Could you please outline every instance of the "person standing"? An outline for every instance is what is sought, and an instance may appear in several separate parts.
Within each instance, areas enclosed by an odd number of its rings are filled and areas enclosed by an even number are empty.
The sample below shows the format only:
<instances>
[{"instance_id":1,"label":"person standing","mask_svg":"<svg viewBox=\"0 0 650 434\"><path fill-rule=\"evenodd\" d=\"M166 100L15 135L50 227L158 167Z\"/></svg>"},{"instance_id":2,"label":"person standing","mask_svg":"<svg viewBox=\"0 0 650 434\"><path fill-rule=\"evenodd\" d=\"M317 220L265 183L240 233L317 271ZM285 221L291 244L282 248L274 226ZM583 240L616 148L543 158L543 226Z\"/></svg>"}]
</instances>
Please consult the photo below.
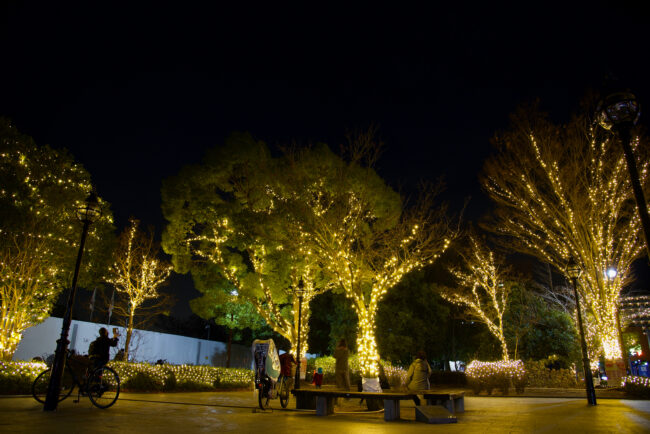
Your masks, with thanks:
<instances>
[{"instance_id":1,"label":"person standing","mask_svg":"<svg viewBox=\"0 0 650 434\"><path fill-rule=\"evenodd\" d=\"M109 338L109 334L106 328L102 327L99 331L99 337L90 344L88 352L94 369L105 366L109 360L109 351L110 347L116 347L118 342L119 336L117 328L113 328L113 338Z\"/></svg>"},{"instance_id":2,"label":"person standing","mask_svg":"<svg viewBox=\"0 0 650 434\"><path fill-rule=\"evenodd\" d=\"M416 356L416 358L410 366L406 378L406 385L409 391L415 391L428 390L430 387L429 378L431 374L431 369L426 359L426 355L424 351L419 351ZM416 405L420 405L420 398L414 400Z\"/></svg>"},{"instance_id":3,"label":"person standing","mask_svg":"<svg viewBox=\"0 0 650 434\"><path fill-rule=\"evenodd\" d=\"M349 367L348 363L349 351L345 339L341 339L338 344L334 352L334 358L336 359L335 372L335 377L337 389L349 391L350 390Z\"/></svg>"}]
</instances>

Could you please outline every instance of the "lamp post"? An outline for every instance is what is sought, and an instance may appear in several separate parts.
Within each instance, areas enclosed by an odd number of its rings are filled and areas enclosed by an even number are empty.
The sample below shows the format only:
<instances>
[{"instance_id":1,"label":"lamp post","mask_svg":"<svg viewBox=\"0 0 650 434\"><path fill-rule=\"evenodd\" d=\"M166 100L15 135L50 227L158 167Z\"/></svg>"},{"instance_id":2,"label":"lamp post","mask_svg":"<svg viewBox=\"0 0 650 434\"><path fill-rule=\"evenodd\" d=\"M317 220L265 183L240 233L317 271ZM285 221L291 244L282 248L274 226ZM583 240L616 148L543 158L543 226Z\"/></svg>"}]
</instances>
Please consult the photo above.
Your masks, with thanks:
<instances>
[{"instance_id":1,"label":"lamp post","mask_svg":"<svg viewBox=\"0 0 650 434\"><path fill-rule=\"evenodd\" d=\"M638 170L633 152L630 144L631 138L631 130L637 122L640 116L640 105L633 94L629 92L618 92L609 95L599 103L596 116L600 125L607 130L613 130L618 136L621 142L625 156L629 175L635 197L637 208L643 229L646 243L648 258L650 261L650 218L645 198L639 178Z\"/></svg>"},{"instance_id":2,"label":"lamp post","mask_svg":"<svg viewBox=\"0 0 650 434\"><path fill-rule=\"evenodd\" d=\"M300 389L300 379L301 357L301 329L302 303L304 294L305 292L302 277L299 281L298 286L294 291L295 295L297 295L299 300L298 313L299 313L298 318L297 343L297 353L296 370L294 384L294 389Z\"/></svg>"},{"instance_id":3,"label":"lamp post","mask_svg":"<svg viewBox=\"0 0 650 434\"><path fill-rule=\"evenodd\" d=\"M58 403L62 377L65 364L65 356L69 342L68 337L74 303L80 266L87 234L90 224L98 219L101 213L99 202L95 193L91 192L85 202L77 211L77 216L83 224L82 233L71 288L63 321L61 334L58 340L45 402L44 407L44 411L52 411L56 410Z\"/></svg>"},{"instance_id":4,"label":"lamp post","mask_svg":"<svg viewBox=\"0 0 650 434\"><path fill-rule=\"evenodd\" d=\"M597 405L596 396L593 381L592 373L588 356L581 312L577 287L577 279L582 271L572 257L567 265L567 272L572 281L576 305L579 331L581 342L581 347L583 359L583 365L587 397L588 403L591 405Z\"/></svg>"}]
</instances>

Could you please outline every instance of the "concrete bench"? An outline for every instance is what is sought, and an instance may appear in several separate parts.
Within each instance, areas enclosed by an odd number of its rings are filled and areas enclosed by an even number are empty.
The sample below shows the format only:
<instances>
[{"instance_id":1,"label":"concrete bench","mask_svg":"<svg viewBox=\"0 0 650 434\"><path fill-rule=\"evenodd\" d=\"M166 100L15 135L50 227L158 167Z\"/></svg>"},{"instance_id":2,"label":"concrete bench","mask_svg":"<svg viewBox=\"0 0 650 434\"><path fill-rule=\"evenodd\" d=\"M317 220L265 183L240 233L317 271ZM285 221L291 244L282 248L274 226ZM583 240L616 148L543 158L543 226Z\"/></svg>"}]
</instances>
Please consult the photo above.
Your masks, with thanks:
<instances>
[{"instance_id":1,"label":"concrete bench","mask_svg":"<svg viewBox=\"0 0 650 434\"><path fill-rule=\"evenodd\" d=\"M381 399L384 401L384 420L389 421L398 420L400 417L400 400L415 400L417 395L413 393L388 393L366 392L336 391L316 389L295 389L290 392L296 396L297 403L308 402L311 398L315 398L316 402L316 415L321 416L326 416L334 413L334 402L336 398ZM299 403L296 408L303 408Z\"/></svg>"},{"instance_id":2,"label":"concrete bench","mask_svg":"<svg viewBox=\"0 0 650 434\"><path fill-rule=\"evenodd\" d=\"M464 412L464 391L448 391L442 392L438 391L434 392L428 392L426 391L422 394L427 401L427 405L441 405L454 415L458 412Z\"/></svg>"}]
</instances>

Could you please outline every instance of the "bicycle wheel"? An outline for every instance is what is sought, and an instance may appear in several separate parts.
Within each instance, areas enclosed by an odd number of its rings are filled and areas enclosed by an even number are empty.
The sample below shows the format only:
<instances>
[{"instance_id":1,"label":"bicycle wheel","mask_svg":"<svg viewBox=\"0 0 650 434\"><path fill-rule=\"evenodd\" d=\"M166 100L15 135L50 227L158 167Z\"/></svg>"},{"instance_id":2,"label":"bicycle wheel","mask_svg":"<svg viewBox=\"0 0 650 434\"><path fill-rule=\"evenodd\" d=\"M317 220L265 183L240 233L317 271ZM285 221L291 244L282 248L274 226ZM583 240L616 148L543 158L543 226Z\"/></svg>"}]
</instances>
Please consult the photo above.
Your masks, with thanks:
<instances>
[{"instance_id":1,"label":"bicycle wheel","mask_svg":"<svg viewBox=\"0 0 650 434\"><path fill-rule=\"evenodd\" d=\"M280 400L281 406L282 408L286 408L289 402L290 394L289 388L289 383L288 378L284 377L281 382L279 392L278 392Z\"/></svg>"},{"instance_id":2,"label":"bicycle wheel","mask_svg":"<svg viewBox=\"0 0 650 434\"><path fill-rule=\"evenodd\" d=\"M40 403L45 403L46 397L51 375L51 367L38 375L32 385L32 396ZM62 401L67 398L71 394L75 384L71 374L66 370L64 370L61 380L58 402Z\"/></svg>"},{"instance_id":3,"label":"bicycle wheel","mask_svg":"<svg viewBox=\"0 0 650 434\"><path fill-rule=\"evenodd\" d=\"M258 401L259 405L262 410L266 410L269 406L270 398L269 398L267 393L266 392L266 386L263 386L263 388L258 389Z\"/></svg>"},{"instance_id":4,"label":"bicycle wheel","mask_svg":"<svg viewBox=\"0 0 650 434\"><path fill-rule=\"evenodd\" d=\"M95 369L89 377L87 382L86 391L92 403L99 408L105 409L113 405L116 401L118 399L120 387L119 377L115 371L108 367L105 366Z\"/></svg>"}]
</instances>

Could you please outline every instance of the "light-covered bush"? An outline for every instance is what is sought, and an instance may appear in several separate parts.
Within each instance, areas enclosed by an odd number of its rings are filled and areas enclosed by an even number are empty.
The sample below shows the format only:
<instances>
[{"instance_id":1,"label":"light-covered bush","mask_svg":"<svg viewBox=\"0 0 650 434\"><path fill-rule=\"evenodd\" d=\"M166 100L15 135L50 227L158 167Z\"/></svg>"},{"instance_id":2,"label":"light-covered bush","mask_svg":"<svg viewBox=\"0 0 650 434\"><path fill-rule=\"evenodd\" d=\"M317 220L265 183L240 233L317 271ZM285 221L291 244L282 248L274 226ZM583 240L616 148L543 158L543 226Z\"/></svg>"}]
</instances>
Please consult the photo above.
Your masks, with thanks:
<instances>
[{"instance_id":1,"label":"light-covered bush","mask_svg":"<svg viewBox=\"0 0 650 434\"><path fill-rule=\"evenodd\" d=\"M325 356L307 360L307 380L310 380L313 372L319 368L323 368L323 384L335 384L335 369L336 361L334 357L330 356ZM407 372L401 367L393 365L387 361L380 361L391 388L398 389L404 386ZM352 387L361 381L360 365L358 355L355 354L350 356L348 361L350 374L350 380Z\"/></svg>"},{"instance_id":2,"label":"light-covered bush","mask_svg":"<svg viewBox=\"0 0 650 434\"><path fill-rule=\"evenodd\" d=\"M631 376L627 376L622 378L622 387L625 392L631 396L636 397L648 399L650 398L650 378L646 377Z\"/></svg>"},{"instance_id":3,"label":"light-covered bush","mask_svg":"<svg viewBox=\"0 0 650 434\"><path fill-rule=\"evenodd\" d=\"M501 390L503 395L507 395L511 386L515 387L517 393L523 393L526 383L526 372L524 364L521 360L512 361L483 362L475 360L468 365L465 371L469 385L477 395L484 389L490 396L495 388Z\"/></svg>"},{"instance_id":4,"label":"light-covered bush","mask_svg":"<svg viewBox=\"0 0 650 434\"><path fill-rule=\"evenodd\" d=\"M24 362L0 361L0 394L31 394L31 386L36 377L47 368L46 364L42 362Z\"/></svg>"},{"instance_id":5,"label":"light-covered bush","mask_svg":"<svg viewBox=\"0 0 650 434\"><path fill-rule=\"evenodd\" d=\"M577 386L575 371L568 369L551 369L547 368L548 360L542 360L536 361L530 360L525 362L525 367L528 379L526 384L530 387L567 388L573 388Z\"/></svg>"},{"instance_id":6,"label":"light-covered bush","mask_svg":"<svg viewBox=\"0 0 650 434\"><path fill-rule=\"evenodd\" d=\"M197 366L189 365L171 365L167 364L151 365L144 363L133 363L113 361L108 364L117 372L124 389L135 391L156 391L163 390L167 391L180 390L190 391L199 390L213 390L217 388L225 389L238 388L247 388L251 386L254 378L253 371L248 369L215 367L201 365Z\"/></svg>"}]
</instances>

